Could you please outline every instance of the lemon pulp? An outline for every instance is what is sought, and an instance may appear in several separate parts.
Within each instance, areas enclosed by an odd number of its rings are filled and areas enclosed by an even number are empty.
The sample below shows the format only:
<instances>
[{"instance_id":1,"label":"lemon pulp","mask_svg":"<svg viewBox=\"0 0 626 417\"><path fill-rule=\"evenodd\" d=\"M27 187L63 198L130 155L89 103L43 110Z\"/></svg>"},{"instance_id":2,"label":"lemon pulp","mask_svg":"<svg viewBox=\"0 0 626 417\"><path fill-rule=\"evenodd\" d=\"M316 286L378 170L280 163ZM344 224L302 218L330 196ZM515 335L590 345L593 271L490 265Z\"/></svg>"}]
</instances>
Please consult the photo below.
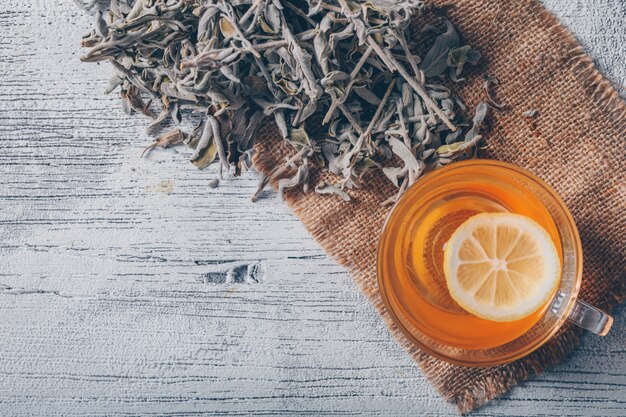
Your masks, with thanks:
<instances>
[{"instance_id":1,"label":"lemon pulp","mask_svg":"<svg viewBox=\"0 0 626 417\"><path fill-rule=\"evenodd\" d=\"M559 283L561 270L560 259L555 246L549 234L537 222L523 215L508 213L482 213L469 218L452 234L445 247L443 267L450 296L465 310L481 318L502 322L518 320L529 315L545 304Z\"/></svg>"}]
</instances>

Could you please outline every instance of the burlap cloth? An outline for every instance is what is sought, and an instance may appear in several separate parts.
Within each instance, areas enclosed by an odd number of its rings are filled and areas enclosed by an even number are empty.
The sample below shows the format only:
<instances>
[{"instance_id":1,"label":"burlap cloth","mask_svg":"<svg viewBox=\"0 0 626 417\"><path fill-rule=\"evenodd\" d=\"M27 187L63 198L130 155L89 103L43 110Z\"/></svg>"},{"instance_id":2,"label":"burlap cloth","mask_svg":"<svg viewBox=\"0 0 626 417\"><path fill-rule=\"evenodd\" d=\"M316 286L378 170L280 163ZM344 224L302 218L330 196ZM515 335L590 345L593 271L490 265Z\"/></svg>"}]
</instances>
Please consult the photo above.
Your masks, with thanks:
<instances>
[{"instance_id":1,"label":"burlap cloth","mask_svg":"<svg viewBox=\"0 0 626 417\"><path fill-rule=\"evenodd\" d=\"M595 68L571 34L536 0L514 1L464 0L454 2L447 14L469 44L482 52L484 58L481 67L473 69L460 94L471 109L484 98L482 75L489 74L498 78L497 96L507 104L507 110L493 114L490 127L481 156L510 162L530 170L553 186L569 207L580 230L584 251L584 280L580 298L607 310L625 298L626 258L626 157L626 105L611 86ZM470 411L537 373L562 361L577 344L580 331L569 326L562 329L553 339L531 355L510 364L487 368L463 368L433 358L415 348L393 324L382 303L376 278L376 256L379 233L389 209L380 205L393 191L392 186L380 172L368 176L365 188L352 193L353 201L347 204L337 198L298 191L288 193L286 201L313 236L332 257L345 266L382 316L391 332L417 363L441 395L456 405L461 413ZM259 132L256 167L266 174L291 151L277 140L278 131L266 124ZM523 117L522 112L538 109L537 117L530 119Z\"/></svg>"}]
</instances>

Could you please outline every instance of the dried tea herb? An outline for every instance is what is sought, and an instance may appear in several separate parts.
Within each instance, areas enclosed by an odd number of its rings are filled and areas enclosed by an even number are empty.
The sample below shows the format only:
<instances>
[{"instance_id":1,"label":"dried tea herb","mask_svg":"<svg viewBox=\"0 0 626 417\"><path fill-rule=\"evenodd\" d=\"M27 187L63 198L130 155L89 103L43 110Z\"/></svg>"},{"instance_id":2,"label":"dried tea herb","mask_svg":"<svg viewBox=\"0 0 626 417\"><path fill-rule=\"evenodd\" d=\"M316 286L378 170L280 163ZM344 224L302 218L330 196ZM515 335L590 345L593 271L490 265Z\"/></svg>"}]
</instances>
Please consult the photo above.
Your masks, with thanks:
<instances>
[{"instance_id":1,"label":"dried tea herb","mask_svg":"<svg viewBox=\"0 0 626 417\"><path fill-rule=\"evenodd\" d=\"M463 42L452 23L442 20L443 29L431 45L416 45L409 26L413 13L419 13L420 0L111 0L107 13L96 13L95 29L83 38L82 45L91 49L81 59L87 62L110 61L116 70L106 92L120 88L124 111L141 113L153 119L147 130L154 135L169 121L179 124L188 113L202 114L202 124L189 134L177 129L160 136L143 152L184 142L194 150L190 161L200 169L219 159L222 169L238 174L249 167L257 129L266 117L275 123L284 140L294 146L295 154L261 181L254 201L269 182L277 180L280 194L295 187L350 200L344 189L360 186L367 171L379 168L399 190L398 196L425 172L469 154L481 137L480 132L488 106L480 104L468 130L461 129L469 124L461 117L465 105L443 84L446 79L458 82L466 65L476 63L481 55ZM310 187L310 170L315 166L338 175L335 185L321 182ZM418 50L428 51L421 58Z\"/></svg>"},{"instance_id":2,"label":"dried tea herb","mask_svg":"<svg viewBox=\"0 0 626 417\"><path fill-rule=\"evenodd\" d=\"M534 109L532 109L527 111L526 111L522 113L523 116L527 118L533 118L538 114L538 110Z\"/></svg>"},{"instance_id":3,"label":"dried tea herb","mask_svg":"<svg viewBox=\"0 0 626 417\"><path fill-rule=\"evenodd\" d=\"M218 187L220 182L218 178L212 178L208 183L208 187L212 189L216 188Z\"/></svg>"},{"instance_id":4,"label":"dried tea herb","mask_svg":"<svg viewBox=\"0 0 626 417\"><path fill-rule=\"evenodd\" d=\"M86 11L90 10L95 6L98 1L99 0L83 0L85 1L79 0L74 0L74 3L80 8Z\"/></svg>"},{"instance_id":5,"label":"dried tea herb","mask_svg":"<svg viewBox=\"0 0 626 417\"><path fill-rule=\"evenodd\" d=\"M346 202L351 200L351 197L344 191L342 189L331 184L328 184L323 181L320 181L315 188L315 192L318 194L332 194L336 195Z\"/></svg>"},{"instance_id":6,"label":"dried tea herb","mask_svg":"<svg viewBox=\"0 0 626 417\"><path fill-rule=\"evenodd\" d=\"M487 100L488 103L497 110L501 110L505 108L505 105L498 103L495 99L492 94L492 88L498 85L499 83L498 79L492 76L487 76L483 84Z\"/></svg>"},{"instance_id":7,"label":"dried tea herb","mask_svg":"<svg viewBox=\"0 0 626 417\"><path fill-rule=\"evenodd\" d=\"M148 153L153 149L157 147L161 148L165 148L181 143L185 140L185 134L179 129L175 129L156 138L155 142L145 148L140 156L142 157Z\"/></svg>"}]
</instances>

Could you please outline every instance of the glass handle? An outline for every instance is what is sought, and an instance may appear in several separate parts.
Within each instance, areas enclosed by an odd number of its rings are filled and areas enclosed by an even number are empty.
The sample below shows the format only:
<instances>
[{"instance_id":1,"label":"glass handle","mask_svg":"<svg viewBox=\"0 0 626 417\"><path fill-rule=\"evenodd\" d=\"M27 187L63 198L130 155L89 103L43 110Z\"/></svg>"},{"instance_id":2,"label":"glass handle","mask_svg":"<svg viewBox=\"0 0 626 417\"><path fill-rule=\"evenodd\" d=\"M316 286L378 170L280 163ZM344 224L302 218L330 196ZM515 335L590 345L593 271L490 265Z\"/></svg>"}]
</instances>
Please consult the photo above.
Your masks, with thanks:
<instances>
[{"instance_id":1,"label":"glass handle","mask_svg":"<svg viewBox=\"0 0 626 417\"><path fill-rule=\"evenodd\" d=\"M577 300L571 312L568 317L569 321L586 330L601 336L605 336L609 331L613 323L613 317L591 305L581 300Z\"/></svg>"}]
</instances>

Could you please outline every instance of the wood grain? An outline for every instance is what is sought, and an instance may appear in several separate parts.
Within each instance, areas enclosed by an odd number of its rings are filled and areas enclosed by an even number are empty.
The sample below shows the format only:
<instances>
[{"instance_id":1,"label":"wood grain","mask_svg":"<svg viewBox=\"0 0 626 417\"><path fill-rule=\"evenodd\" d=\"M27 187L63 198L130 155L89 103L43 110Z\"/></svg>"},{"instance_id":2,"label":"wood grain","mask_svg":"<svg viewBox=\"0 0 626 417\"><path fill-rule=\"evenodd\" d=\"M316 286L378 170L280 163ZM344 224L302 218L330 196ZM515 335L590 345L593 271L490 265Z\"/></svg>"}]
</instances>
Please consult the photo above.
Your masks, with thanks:
<instances>
[{"instance_id":1,"label":"wood grain","mask_svg":"<svg viewBox=\"0 0 626 417\"><path fill-rule=\"evenodd\" d=\"M219 188L209 189L208 182L217 175L214 167L199 172L189 163L186 149L153 152L147 160L138 158L142 148L152 140L144 134L146 119L125 116L116 97L102 96L110 73L109 65L80 64L78 42L92 20L71 2L0 0L0 265L0 415L298 415L436 416L453 415L455 410L439 398L416 367L390 337L383 323L341 267L327 257L273 194L255 204L248 202L258 180L254 174L222 180ZM571 360L491 403L474 415L583 415L626 416L626 310L617 309L615 330L606 338L588 336ZM626 25L626 2L550 0L546 2L576 34L603 70L617 80L626 81Z\"/></svg>"}]
</instances>

